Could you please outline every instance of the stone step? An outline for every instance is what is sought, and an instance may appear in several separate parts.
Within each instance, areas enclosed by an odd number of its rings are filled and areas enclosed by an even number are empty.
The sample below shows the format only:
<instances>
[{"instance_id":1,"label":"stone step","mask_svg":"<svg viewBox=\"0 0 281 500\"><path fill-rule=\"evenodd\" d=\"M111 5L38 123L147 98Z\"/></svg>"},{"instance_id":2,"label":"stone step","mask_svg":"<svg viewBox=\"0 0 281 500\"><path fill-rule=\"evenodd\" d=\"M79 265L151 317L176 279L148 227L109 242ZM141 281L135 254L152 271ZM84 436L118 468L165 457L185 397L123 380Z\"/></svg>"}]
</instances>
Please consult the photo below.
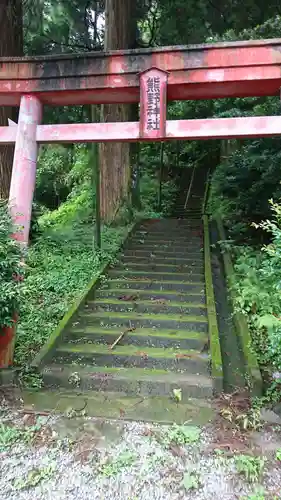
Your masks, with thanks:
<instances>
[{"instance_id":1,"label":"stone step","mask_svg":"<svg viewBox=\"0 0 281 500\"><path fill-rule=\"evenodd\" d=\"M194 349L201 351L208 351L208 337L206 333L182 330L143 328L136 328L135 330L127 331L118 344L119 346L126 345L132 345L146 347L155 347L181 349L187 350ZM122 329L114 327L109 329L105 328L97 327L91 325L83 328L73 327L68 333L64 335L64 342L80 344L92 343L112 345L115 341L122 333Z\"/></svg>"},{"instance_id":2,"label":"stone step","mask_svg":"<svg viewBox=\"0 0 281 500\"><path fill-rule=\"evenodd\" d=\"M153 245L148 243L140 244L136 244L136 242L132 242L124 248L124 253L130 255L130 251L134 255L138 255L143 252L150 254L157 255L160 251L163 256L165 252L167 256L171 256L178 257L176 256L188 257L190 258L197 255L201 253L203 254L204 248L203 242L200 244L191 246L187 245L180 245L173 248L173 245L165 246L154 243Z\"/></svg>"},{"instance_id":3,"label":"stone step","mask_svg":"<svg viewBox=\"0 0 281 500\"><path fill-rule=\"evenodd\" d=\"M77 363L83 365L110 367L123 367L127 368L132 367L141 368L169 370L175 372L187 371L190 373L197 374L209 375L209 355L201 353L195 350L179 350L168 348L152 348L146 347L144 350L132 345L124 346L116 346L113 351L106 346L97 344L81 344L75 345L66 343L61 345L54 351L53 358L53 363Z\"/></svg>"},{"instance_id":4,"label":"stone step","mask_svg":"<svg viewBox=\"0 0 281 500\"><path fill-rule=\"evenodd\" d=\"M177 258L173 257L169 257L157 256L153 254L145 255L128 255L124 254L120 256L119 262L124 264L129 263L142 266L144 264L148 263L152 263L157 266L168 265L166 266L177 265L184 265L188 266L189 265L193 267L197 267L204 266L203 252L200 252L197 259L193 259L186 257L179 257Z\"/></svg>"},{"instance_id":5,"label":"stone step","mask_svg":"<svg viewBox=\"0 0 281 500\"><path fill-rule=\"evenodd\" d=\"M101 299L95 299L97 300L87 302L86 307L88 311L93 311L102 312L106 311L111 312L134 312L138 314L144 313L153 314L163 313L165 314L181 316L192 315L198 316L207 314L205 304L195 303L187 303L171 301L166 299L146 300L141 300L135 297L131 300L127 300L126 296L124 300L120 299L114 300L113 298Z\"/></svg>"},{"instance_id":6,"label":"stone step","mask_svg":"<svg viewBox=\"0 0 281 500\"><path fill-rule=\"evenodd\" d=\"M181 329L179 330L185 329L189 331L206 332L208 331L208 322L206 316L178 316L174 317L163 314L148 314L131 312L117 313L106 312L102 313L88 311L86 307L79 315L75 324L82 326L91 324L92 325L108 328L119 326L124 329L133 328L150 328Z\"/></svg>"},{"instance_id":7,"label":"stone step","mask_svg":"<svg viewBox=\"0 0 281 500\"><path fill-rule=\"evenodd\" d=\"M176 232L168 228L165 232L155 231L149 230L151 231L138 231L131 236L135 239L147 239L151 238L152 239L156 238L164 242L167 241L174 241L183 242L192 240L197 241L203 236L202 227L194 228L187 230L183 228L178 228Z\"/></svg>"},{"instance_id":8,"label":"stone step","mask_svg":"<svg viewBox=\"0 0 281 500\"><path fill-rule=\"evenodd\" d=\"M78 365L58 365L54 364L44 368L42 373L45 386L50 388L61 387L69 388L73 387L73 379L76 380L75 388L81 391L106 391L120 393L124 393L128 396L165 396L174 400L173 389L181 389L182 403L188 402L190 398L211 398L213 393L213 387L210 378L202 375L187 374L168 372L164 370L155 370L134 368L98 367L92 367L88 366L84 368ZM73 373L79 374L74 378Z\"/></svg>"},{"instance_id":9,"label":"stone step","mask_svg":"<svg viewBox=\"0 0 281 500\"><path fill-rule=\"evenodd\" d=\"M155 237L150 238L146 237L143 239L131 238L125 248L139 247L139 246L147 248L148 247L157 247L162 249L160 250L168 250L177 252L179 250L183 249L187 250L192 251L192 249L196 251L203 246L203 238L192 239L188 238L184 241L177 241L172 239L164 241L160 239L159 240Z\"/></svg>"},{"instance_id":10,"label":"stone step","mask_svg":"<svg viewBox=\"0 0 281 500\"><path fill-rule=\"evenodd\" d=\"M151 272L152 271L166 273L193 273L203 275L204 273L204 266L202 261L200 264L194 263L178 263L174 264L166 263L159 263L150 257L144 263L127 261L125 262L119 261L118 265L115 265L113 269L122 272L123 270L130 271L133 273L138 272L142 272L145 276L147 272Z\"/></svg>"},{"instance_id":11,"label":"stone step","mask_svg":"<svg viewBox=\"0 0 281 500\"><path fill-rule=\"evenodd\" d=\"M186 227L188 230L189 226L188 221L181 221L176 218L178 217L174 217L169 219L163 219L160 221L153 223L149 222L145 222L135 227L135 231L161 231L166 232L167 229L171 230L175 232L178 230ZM197 214L198 222L198 226L202 226L202 214L198 212ZM194 220L191 224L193 225ZM187 212L190 214L190 212L186 211Z\"/></svg>"},{"instance_id":12,"label":"stone step","mask_svg":"<svg viewBox=\"0 0 281 500\"><path fill-rule=\"evenodd\" d=\"M206 302L204 290L201 292L192 294L187 292L165 291L155 290L150 288L149 290L144 290L130 289L129 293L127 289L99 289L95 292L95 296L97 299L104 298L110 298L126 300L135 300L135 298L139 298L141 300L171 300L179 302L194 304L195 303L201 304L205 304Z\"/></svg>"},{"instance_id":13,"label":"stone step","mask_svg":"<svg viewBox=\"0 0 281 500\"><path fill-rule=\"evenodd\" d=\"M57 412L63 414L70 408L77 409L83 408L86 404L86 412L89 417L95 417L100 419L129 420L135 420L166 424L176 423L181 424L187 423L198 425L205 425L214 419L215 415L211 402L205 398L190 399L185 403L181 402L176 404L174 399L163 396L146 397L144 396L129 396L120 392L98 391L81 391L80 395L72 389L68 391L51 391L33 390L25 391L22 395L25 409L30 410Z\"/></svg>"},{"instance_id":14,"label":"stone step","mask_svg":"<svg viewBox=\"0 0 281 500\"><path fill-rule=\"evenodd\" d=\"M200 294L205 292L205 285L201 282L181 282L172 280L166 281L159 281L148 279L143 279L139 278L134 280L125 280L111 279L101 284L100 290L117 289L148 291L152 290L167 291L175 291L179 293L195 293Z\"/></svg>"},{"instance_id":15,"label":"stone step","mask_svg":"<svg viewBox=\"0 0 281 500\"><path fill-rule=\"evenodd\" d=\"M157 258L159 257L163 258L165 256L168 258L172 258L176 259L180 258L189 259L196 259L203 258L204 253L203 252L203 248L198 250L199 249L191 251L181 247L181 250L174 251L170 249L163 250L156 246L151 248L147 249L142 246L142 248L138 248L130 249L128 248L123 250L123 256L130 257L128 256Z\"/></svg>"},{"instance_id":16,"label":"stone step","mask_svg":"<svg viewBox=\"0 0 281 500\"><path fill-rule=\"evenodd\" d=\"M139 280L140 278L145 281L149 280L154 281L166 282L167 281L175 281L184 283L204 283L204 277L203 273L197 273L190 270L185 272L178 273L174 272L165 272L147 271L145 272L136 270L132 271L124 269L119 270L117 269L110 269L108 272L108 276L111 278L117 279L122 281L126 280L131 281Z\"/></svg>"}]
</instances>

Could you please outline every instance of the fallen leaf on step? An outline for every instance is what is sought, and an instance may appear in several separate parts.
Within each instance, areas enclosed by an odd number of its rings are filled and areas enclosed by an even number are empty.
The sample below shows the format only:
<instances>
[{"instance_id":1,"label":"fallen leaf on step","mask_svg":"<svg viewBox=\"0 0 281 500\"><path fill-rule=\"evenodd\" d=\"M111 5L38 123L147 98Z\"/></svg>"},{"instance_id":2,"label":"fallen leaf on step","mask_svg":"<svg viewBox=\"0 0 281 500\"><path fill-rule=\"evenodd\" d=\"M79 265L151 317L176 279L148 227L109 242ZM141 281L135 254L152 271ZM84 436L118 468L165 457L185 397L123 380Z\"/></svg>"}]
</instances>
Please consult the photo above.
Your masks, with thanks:
<instances>
[{"instance_id":1,"label":"fallen leaf on step","mask_svg":"<svg viewBox=\"0 0 281 500\"><path fill-rule=\"evenodd\" d=\"M119 300L126 301L135 301L139 298L138 297L137 295L124 295L126 296L122 296L118 297Z\"/></svg>"},{"instance_id":2,"label":"fallen leaf on step","mask_svg":"<svg viewBox=\"0 0 281 500\"><path fill-rule=\"evenodd\" d=\"M176 457L185 458L186 456L184 450L179 446L175 444L170 444L169 449L171 451L172 455Z\"/></svg>"},{"instance_id":3,"label":"fallen leaf on step","mask_svg":"<svg viewBox=\"0 0 281 500\"><path fill-rule=\"evenodd\" d=\"M178 359L185 358L190 358L191 356L187 354L179 353L174 356Z\"/></svg>"},{"instance_id":4,"label":"fallen leaf on step","mask_svg":"<svg viewBox=\"0 0 281 500\"><path fill-rule=\"evenodd\" d=\"M167 300L165 299L161 299L151 298L151 300L153 303L165 305L167 302Z\"/></svg>"},{"instance_id":5,"label":"fallen leaf on step","mask_svg":"<svg viewBox=\"0 0 281 500\"><path fill-rule=\"evenodd\" d=\"M119 411L121 419L122 418L125 416L125 412L124 409L120 408Z\"/></svg>"},{"instance_id":6,"label":"fallen leaf on step","mask_svg":"<svg viewBox=\"0 0 281 500\"><path fill-rule=\"evenodd\" d=\"M148 357L147 353L142 351L137 351L135 354L144 358L147 359Z\"/></svg>"}]
</instances>

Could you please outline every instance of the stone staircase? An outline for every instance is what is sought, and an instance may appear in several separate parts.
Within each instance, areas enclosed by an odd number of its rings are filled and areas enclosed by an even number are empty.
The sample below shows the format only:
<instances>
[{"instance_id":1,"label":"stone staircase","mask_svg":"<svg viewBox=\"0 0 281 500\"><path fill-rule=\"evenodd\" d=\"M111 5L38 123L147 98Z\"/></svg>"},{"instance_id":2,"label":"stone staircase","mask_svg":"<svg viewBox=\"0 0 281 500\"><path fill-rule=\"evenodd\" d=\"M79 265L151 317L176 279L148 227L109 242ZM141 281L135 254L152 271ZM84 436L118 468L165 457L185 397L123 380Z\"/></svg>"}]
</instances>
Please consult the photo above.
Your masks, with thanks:
<instances>
[{"instance_id":1,"label":"stone staircase","mask_svg":"<svg viewBox=\"0 0 281 500\"><path fill-rule=\"evenodd\" d=\"M79 311L76 319L63 333L41 368L45 386L53 389L57 387L74 388L80 391L95 391L87 394L103 394L104 401L111 399L111 405L121 397L150 399L149 406L154 398L162 397L161 408L170 414L161 420L173 420L171 405L178 411L175 401L175 390L180 390L181 405L188 404L195 398L197 409L204 406L213 393L213 385L210 372L208 325L205 290L203 242L203 231L201 214L202 198L199 192L199 197L191 196L186 211L180 211L181 218L192 212L192 218L156 220L147 220L138 225L129 238L116 264L109 269L107 275L95 293L95 297L87 302ZM123 335L116 345L112 346L119 336ZM139 418L150 419L147 415L141 418L141 409ZM154 412L152 419L157 419ZM185 420L188 415L185 411Z\"/></svg>"}]
</instances>

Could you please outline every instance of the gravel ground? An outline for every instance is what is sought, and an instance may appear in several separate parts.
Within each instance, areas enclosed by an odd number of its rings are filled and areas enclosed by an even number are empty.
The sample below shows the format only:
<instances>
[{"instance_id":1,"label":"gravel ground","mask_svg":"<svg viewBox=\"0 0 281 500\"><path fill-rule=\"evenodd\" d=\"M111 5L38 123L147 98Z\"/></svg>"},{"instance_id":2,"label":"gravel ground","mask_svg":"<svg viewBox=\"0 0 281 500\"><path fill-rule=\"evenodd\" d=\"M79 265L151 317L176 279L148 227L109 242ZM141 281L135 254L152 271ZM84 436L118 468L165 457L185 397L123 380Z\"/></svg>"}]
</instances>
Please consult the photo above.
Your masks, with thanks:
<instances>
[{"instance_id":1,"label":"gravel ground","mask_svg":"<svg viewBox=\"0 0 281 500\"><path fill-rule=\"evenodd\" d=\"M235 432L223 434L215 425L200 429L192 427L187 431L181 427L171 427L137 423L101 421L86 417L40 416L25 413L20 409L14 409L3 403L0 410L0 500L66 500L86 500L90 499L113 500L174 500L178 499L217 500L247 499L252 500L281 499L281 462L276 461L276 450L281 449L281 429L277 427L250 435L236 436ZM241 454L253 454L267 458L263 475L258 484L248 482L237 470L235 463L235 449ZM175 432L179 441L186 439L188 443L181 445L171 441ZM258 496L257 491L262 487L265 493Z\"/></svg>"}]
</instances>

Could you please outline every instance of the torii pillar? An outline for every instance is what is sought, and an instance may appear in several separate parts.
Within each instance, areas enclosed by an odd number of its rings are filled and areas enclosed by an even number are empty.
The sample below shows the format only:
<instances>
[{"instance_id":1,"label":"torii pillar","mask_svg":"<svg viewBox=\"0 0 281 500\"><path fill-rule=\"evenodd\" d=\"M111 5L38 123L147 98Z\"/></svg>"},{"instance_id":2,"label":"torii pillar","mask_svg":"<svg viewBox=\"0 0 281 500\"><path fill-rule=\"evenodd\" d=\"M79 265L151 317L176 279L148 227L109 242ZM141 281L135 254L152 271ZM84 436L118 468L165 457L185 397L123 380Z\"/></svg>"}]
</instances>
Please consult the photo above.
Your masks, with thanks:
<instances>
[{"instance_id":1,"label":"torii pillar","mask_svg":"<svg viewBox=\"0 0 281 500\"><path fill-rule=\"evenodd\" d=\"M25 95L21 97L16 139L9 198L9 205L14 225L16 226L16 232L14 237L26 247L28 244L32 210L32 206L36 177L36 170L38 149L37 140L37 125L40 124L42 117L42 105L38 98L33 95Z\"/></svg>"},{"instance_id":2,"label":"torii pillar","mask_svg":"<svg viewBox=\"0 0 281 500\"><path fill-rule=\"evenodd\" d=\"M24 247L28 245L30 224L31 220L33 196L35 187L37 156L38 151L37 140L37 125L41 122L42 112L42 106L37 97L30 95L25 95L21 97L18 125L16 137L9 200L9 208L15 228L14 238L21 243ZM16 324L14 326L2 328L0 339L0 368L6 368L12 365L14 352ZM9 121L9 126L16 126L13 122ZM15 310L14 322L16 323L17 316Z\"/></svg>"}]
</instances>

